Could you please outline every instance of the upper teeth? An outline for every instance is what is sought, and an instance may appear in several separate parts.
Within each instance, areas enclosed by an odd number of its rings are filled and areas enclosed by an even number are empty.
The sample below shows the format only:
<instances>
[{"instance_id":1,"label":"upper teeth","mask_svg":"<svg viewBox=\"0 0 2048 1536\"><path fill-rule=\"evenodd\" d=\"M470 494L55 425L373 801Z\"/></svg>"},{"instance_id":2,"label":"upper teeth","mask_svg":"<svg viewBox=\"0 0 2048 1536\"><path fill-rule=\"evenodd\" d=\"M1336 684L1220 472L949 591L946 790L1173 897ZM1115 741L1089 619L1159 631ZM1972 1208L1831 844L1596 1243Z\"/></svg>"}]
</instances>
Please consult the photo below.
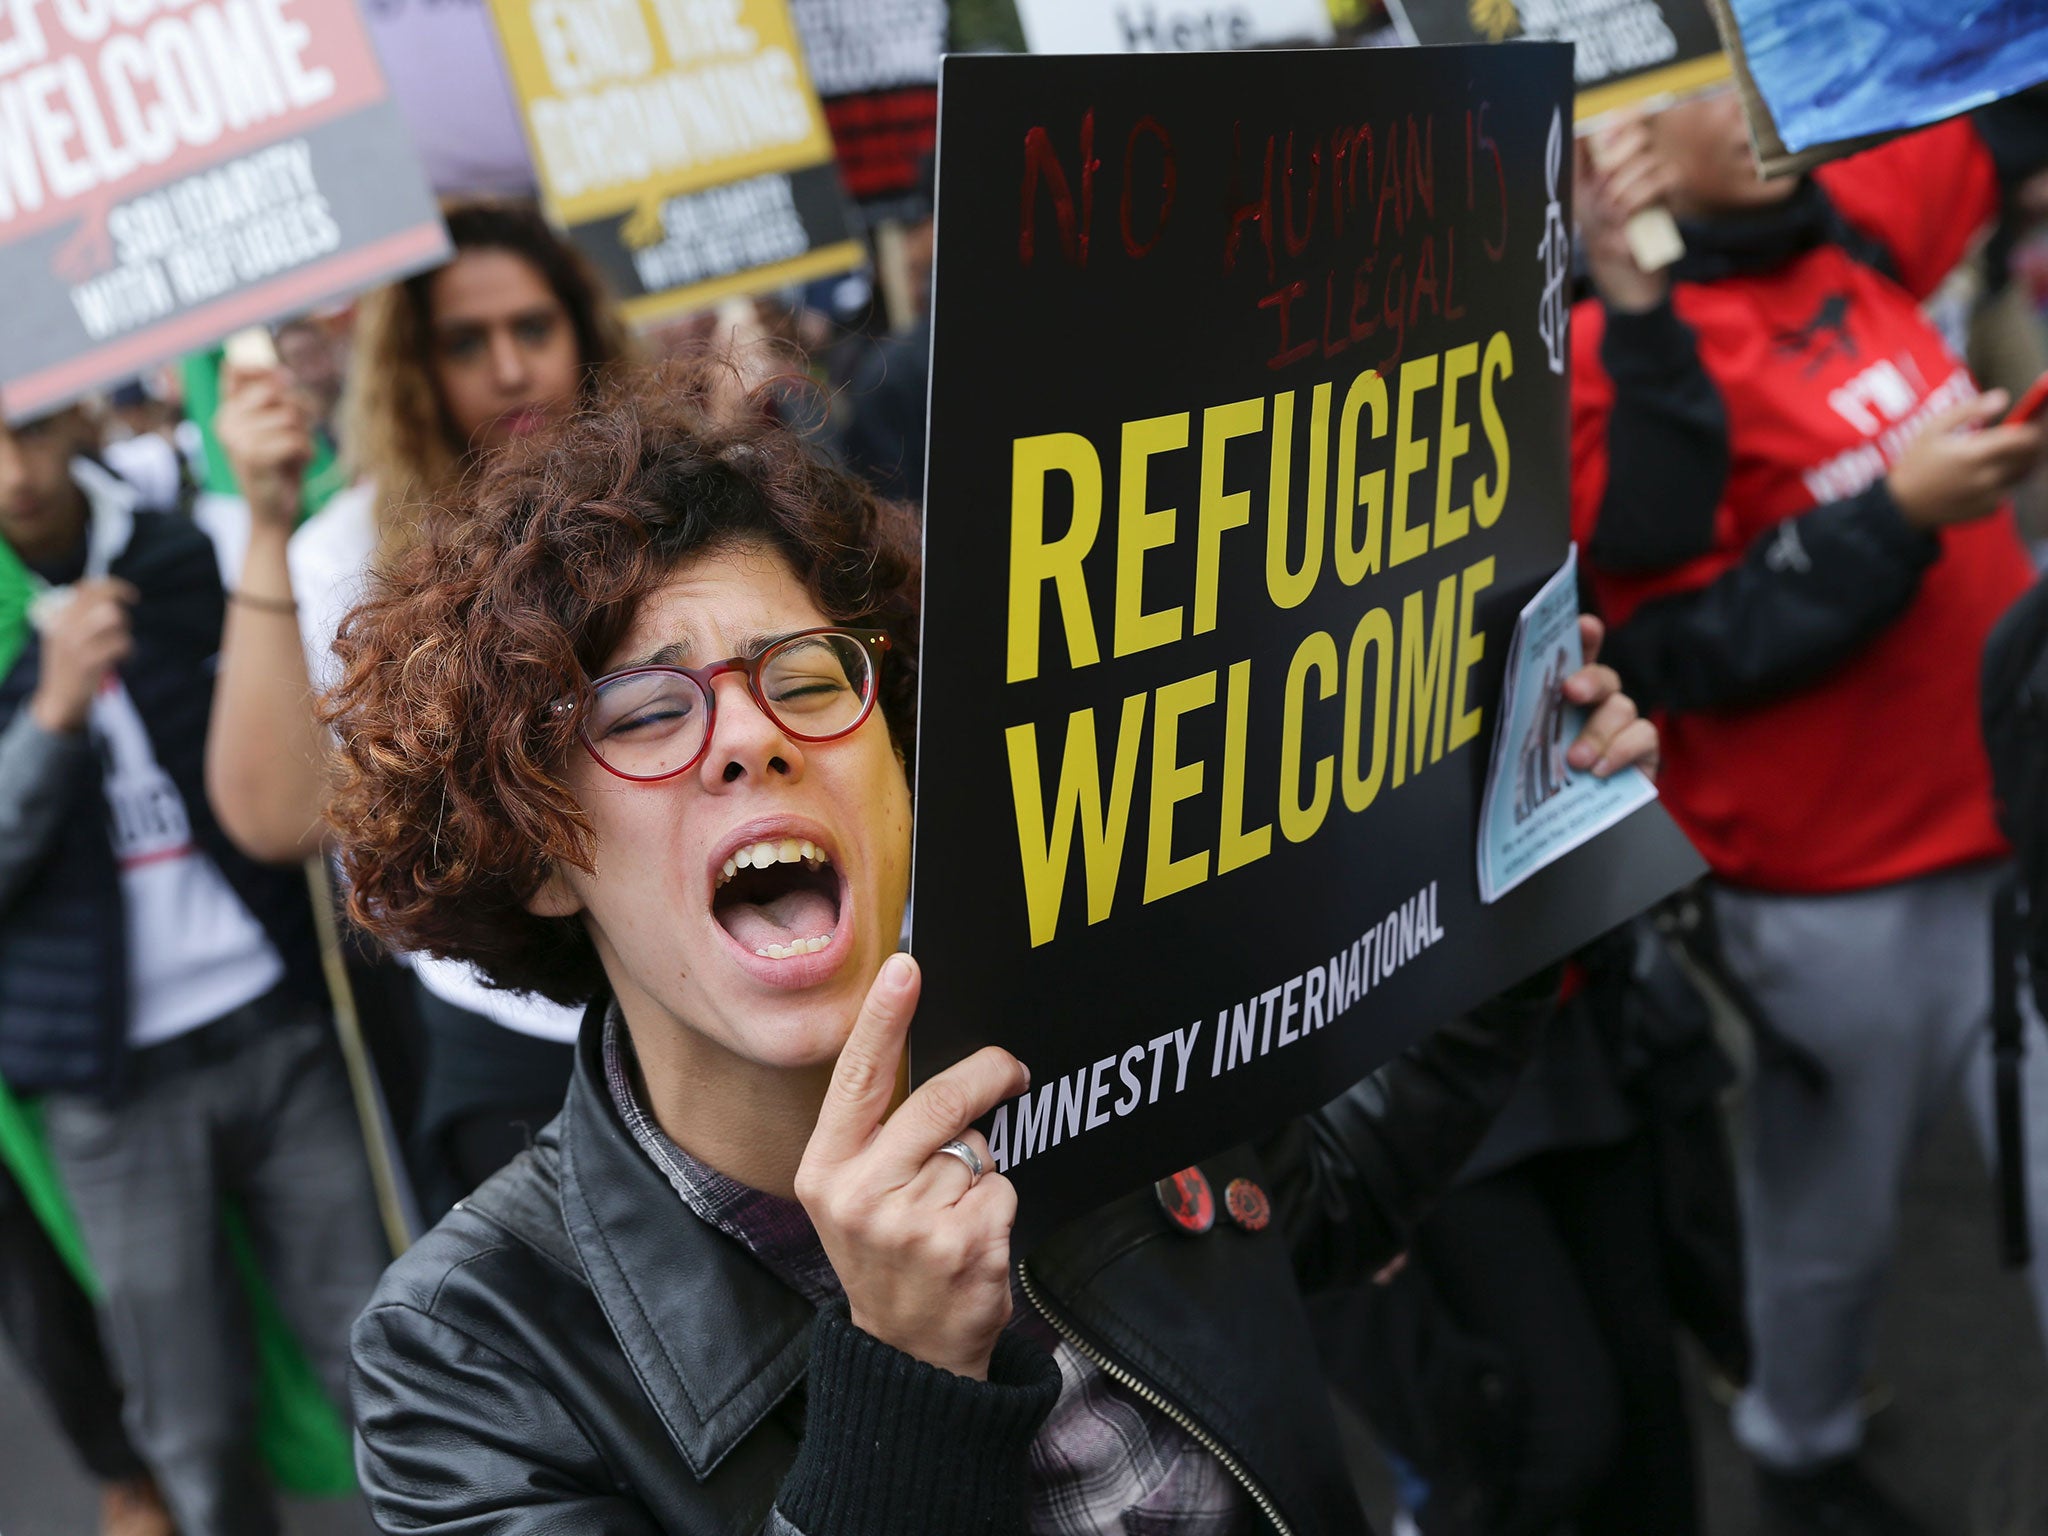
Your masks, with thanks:
<instances>
[{"instance_id":1,"label":"upper teeth","mask_svg":"<svg viewBox=\"0 0 2048 1536\"><path fill-rule=\"evenodd\" d=\"M807 839L784 838L777 840L767 840L740 847L723 863L717 884L722 885L733 877L737 869L765 867L772 864L802 861L814 869L830 862L829 855Z\"/></svg>"}]
</instances>

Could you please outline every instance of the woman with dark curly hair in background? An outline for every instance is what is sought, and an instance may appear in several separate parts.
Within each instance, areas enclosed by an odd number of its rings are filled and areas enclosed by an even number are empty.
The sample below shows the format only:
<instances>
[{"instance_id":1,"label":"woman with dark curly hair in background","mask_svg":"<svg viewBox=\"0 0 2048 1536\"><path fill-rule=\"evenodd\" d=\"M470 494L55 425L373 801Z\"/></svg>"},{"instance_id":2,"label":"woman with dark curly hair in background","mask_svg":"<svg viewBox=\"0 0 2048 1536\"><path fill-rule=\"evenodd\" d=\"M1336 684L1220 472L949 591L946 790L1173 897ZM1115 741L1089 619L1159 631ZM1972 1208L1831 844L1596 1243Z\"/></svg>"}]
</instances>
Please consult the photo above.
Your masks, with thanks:
<instances>
[{"instance_id":1,"label":"woman with dark curly hair in background","mask_svg":"<svg viewBox=\"0 0 2048 1536\"><path fill-rule=\"evenodd\" d=\"M758 410L712 410L704 382L676 377L617 395L495 461L342 628L343 678L326 709L343 749L334 823L356 918L390 943L474 962L497 981L587 1006L566 1107L533 1148L477 1191L393 1267L354 1333L359 1474L387 1531L853 1534L1362 1531L1302 1310L1300 1287L1363 1279L1398 1253L1423 1203L1449 1180L1514 1082L1557 987L1553 972L1454 1022L1320 1111L1207 1163L1210 1178L1255 1177L1271 1195L1271 1223L1192 1240L1169 1225L1149 1190L1112 1202L1023 1255L1010 1248L1016 1197L971 1123L1029 1081L1024 1063L990 1046L906 1095L901 1070L919 970L895 949L908 893L919 571L914 523ZM1581 751L1644 762L1656 743L1606 669L1591 665L1566 685L1591 712Z\"/></svg>"},{"instance_id":2,"label":"woman with dark curly hair in background","mask_svg":"<svg viewBox=\"0 0 2048 1536\"><path fill-rule=\"evenodd\" d=\"M362 594L371 568L415 542L464 473L584 400L627 349L622 328L590 267L526 204L479 201L451 206L445 213L456 254L449 263L369 295L357 320L343 436L359 481L297 530L301 471L313 445L282 373L259 371L231 375L217 426L252 511L249 547L229 607L207 764L208 792L226 832L251 856L281 862L305 858L319 848L329 742L314 718L310 697L338 675L331 648L341 618ZM490 989L470 967L420 957L412 962L426 1060L410 1139L421 1206L436 1214L512 1156L553 1112L567 1077L578 1015L542 1000ZM302 645L290 644L294 618Z\"/></svg>"}]
</instances>

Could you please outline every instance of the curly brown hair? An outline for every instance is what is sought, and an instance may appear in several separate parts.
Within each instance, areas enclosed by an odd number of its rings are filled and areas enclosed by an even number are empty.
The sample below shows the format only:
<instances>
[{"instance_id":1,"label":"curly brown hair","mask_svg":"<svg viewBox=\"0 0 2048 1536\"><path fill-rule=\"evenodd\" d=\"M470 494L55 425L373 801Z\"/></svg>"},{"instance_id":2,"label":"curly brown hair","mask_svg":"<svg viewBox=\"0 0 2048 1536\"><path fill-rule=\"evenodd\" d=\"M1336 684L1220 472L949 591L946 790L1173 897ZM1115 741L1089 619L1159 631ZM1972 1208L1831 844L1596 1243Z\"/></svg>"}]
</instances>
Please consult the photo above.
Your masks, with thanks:
<instances>
[{"instance_id":1,"label":"curly brown hair","mask_svg":"<svg viewBox=\"0 0 2048 1536\"><path fill-rule=\"evenodd\" d=\"M373 292L362 301L353 330L353 357L342 404L342 434L351 472L374 483L380 551L391 555L418 536L420 516L443 504L464 467L465 448L451 424L433 376L431 293L438 266ZM588 396L600 388L607 372L631 358L626 331L595 269L554 231L532 204L508 200L465 200L445 203L443 213L455 254L491 249L521 257L537 272L567 312L576 335Z\"/></svg>"},{"instance_id":2,"label":"curly brown hair","mask_svg":"<svg viewBox=\"0 0 2048 1536\"><path fill-rule=\"evenodd\" d=\"M394 561L342 627L335 647L344 671L321 711L340 739L338 785L330 807L355 921L391 946L474 962L496 986L584 1003L605 986L596 951L580 918L539 918L524 906L560 862L592 870L591 829L563 775L591 679L622 640L638 608L683 562L740 542L777 551L831 622L886 630L892 643L878 700L897 745L910 751L915 718L920 563L917 521L773 418L765 389L737 399L731 371L702 363L623 378L591 407L502 454L464 485L423 542Z\"/></svg>"}]
</instances>

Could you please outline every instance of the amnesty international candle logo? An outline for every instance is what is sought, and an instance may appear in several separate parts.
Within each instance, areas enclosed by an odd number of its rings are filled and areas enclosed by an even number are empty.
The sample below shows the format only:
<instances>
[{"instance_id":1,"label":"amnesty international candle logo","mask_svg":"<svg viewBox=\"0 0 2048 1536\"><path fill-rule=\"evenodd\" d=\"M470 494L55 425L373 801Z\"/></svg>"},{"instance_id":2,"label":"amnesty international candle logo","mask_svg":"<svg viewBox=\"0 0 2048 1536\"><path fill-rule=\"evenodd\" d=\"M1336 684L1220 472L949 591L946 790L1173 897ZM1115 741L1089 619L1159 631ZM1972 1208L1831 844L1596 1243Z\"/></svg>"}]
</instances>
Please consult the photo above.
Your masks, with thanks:
<instances>
[{"instance_id":1,"label":"amnesty international candle logo","mask_svg":"<svg viewBox=\"0 0 2048 1536\"><path fill-rule=\"evenodd\" d=\"M1543 234L1536 251L1545 271L1538 328L1545 345L1550 371L1563 374L1569 347L1570 298L1567 289L1570 261L1570 237L1562 214L1559 186L1563 154L1562 112L1553 114L1546 142L1545 157L1546 201Z\"/></svg>"},{"instance_id":2,"label":"amnesty international candle logo","mask_svg":"<svg viewBox=\"0 0 2048 1536\"><path fill-rule=\"evenodd\" d=\"M1698 867L1679 833L1654 808L1590 842L1490 908L1477 899L1474 830L1507 643L1519 605L1557 567L1566 546L1566 395L1541 324L1556 284L1532 254L1570 183L1543 151L1571 90L1568 49L1537 43L1512 49L949 59L942 94L913 942L927 979L911 1045L919 1081L990 1042L1012 1049L1032 1070L1032 1088L984 1123L993 1155L1020 1187L1025 1240L1062 1216L1166 1174L1333 1096L1425 1027L1525 976L1655 899Z\"/></svg>"},{"instance_id":3,"label":"amnesty international candle logo","mask_svg":"<svg viewBox=\"0 0 2048 1536\"><path fill-rule=\"evenodd\" d=\"M808 78L786 0L490 0L550 210L611 281L635 320L856 266L863 258L848 221L824 116Z\"/></svg>"}]
</instances>

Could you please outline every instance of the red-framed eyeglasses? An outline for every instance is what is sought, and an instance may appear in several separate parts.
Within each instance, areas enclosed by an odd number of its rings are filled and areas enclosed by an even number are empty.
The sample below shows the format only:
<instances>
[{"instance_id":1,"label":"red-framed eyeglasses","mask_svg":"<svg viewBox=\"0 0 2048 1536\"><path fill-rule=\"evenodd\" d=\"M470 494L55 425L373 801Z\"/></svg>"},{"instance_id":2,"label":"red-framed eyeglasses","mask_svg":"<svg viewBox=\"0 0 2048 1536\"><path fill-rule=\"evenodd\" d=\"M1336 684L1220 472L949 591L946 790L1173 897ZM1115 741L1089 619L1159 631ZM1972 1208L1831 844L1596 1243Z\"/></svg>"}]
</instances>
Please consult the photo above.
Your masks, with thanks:
<instances>
[{"instance_id":1,"label":"red-framed eyeglasses","mask_svg":"<svg viewBox=\"0 0 2048 1536\"><path fill-rule=\"evenodd\" d=\"M607 674L593 681L578 737L597 764L617 777L638 783L659 782L694 768L708 752L715 723L717 677L736 672L745 676L750 697L787 737L807 743L827 742L852 733L865 722L876 701L882 654L890 648L889 636L880 630L822 627L785 635L751 657L732 657L700 667L649 664Z\"/></svg>"}]
</instances>

